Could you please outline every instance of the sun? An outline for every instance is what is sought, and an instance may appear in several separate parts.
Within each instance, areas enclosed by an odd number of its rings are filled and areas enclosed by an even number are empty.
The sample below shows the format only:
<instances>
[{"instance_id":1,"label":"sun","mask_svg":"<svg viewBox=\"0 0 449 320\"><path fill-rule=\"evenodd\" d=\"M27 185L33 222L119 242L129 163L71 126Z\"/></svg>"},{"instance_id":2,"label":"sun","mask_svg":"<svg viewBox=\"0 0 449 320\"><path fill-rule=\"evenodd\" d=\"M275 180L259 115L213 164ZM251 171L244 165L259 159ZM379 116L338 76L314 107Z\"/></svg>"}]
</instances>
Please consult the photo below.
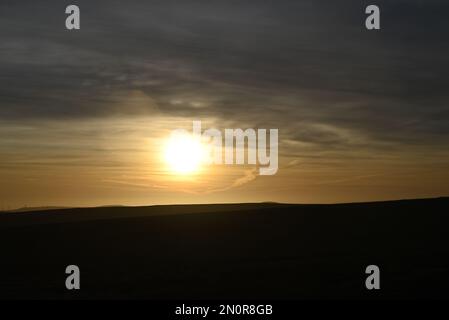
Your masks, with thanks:
<instances>
[{"instance_id":1,"label":"sun","mask_svg":"<svg viewBox=\"0 0 449 320\"><path fill-rule=\"evenodd\" d=\"M171 172L177 174L185 175L197 173L199 171L204 158L205 151L200 140L187 133L177 133L170 136L165 145L164 155L165 161L168 165Z\"/></svg>"}]
</instances>

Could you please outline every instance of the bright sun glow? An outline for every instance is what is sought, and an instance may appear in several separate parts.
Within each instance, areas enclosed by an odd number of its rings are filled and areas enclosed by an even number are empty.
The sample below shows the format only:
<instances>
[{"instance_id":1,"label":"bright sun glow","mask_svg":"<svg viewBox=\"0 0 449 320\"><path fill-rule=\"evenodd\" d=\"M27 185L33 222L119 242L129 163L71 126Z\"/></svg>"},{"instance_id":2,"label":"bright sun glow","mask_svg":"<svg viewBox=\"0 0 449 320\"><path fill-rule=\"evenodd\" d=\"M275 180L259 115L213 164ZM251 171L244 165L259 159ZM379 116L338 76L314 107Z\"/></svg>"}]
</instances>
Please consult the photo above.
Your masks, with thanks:
<instances>
[{"instance_id":1,"label":"bright sun glow","mask_svg":"<svg viewBox=\"0 0 449 320\"><path fill-rule=\"evenodd\" d=\"M200 168L200 166L204 157L204 148L199 140L188 134L177 134L171 136L167 142L165 148L165 160L173 173L182 174L192 174L197 172Z\"/></svg>"}]
</instances>

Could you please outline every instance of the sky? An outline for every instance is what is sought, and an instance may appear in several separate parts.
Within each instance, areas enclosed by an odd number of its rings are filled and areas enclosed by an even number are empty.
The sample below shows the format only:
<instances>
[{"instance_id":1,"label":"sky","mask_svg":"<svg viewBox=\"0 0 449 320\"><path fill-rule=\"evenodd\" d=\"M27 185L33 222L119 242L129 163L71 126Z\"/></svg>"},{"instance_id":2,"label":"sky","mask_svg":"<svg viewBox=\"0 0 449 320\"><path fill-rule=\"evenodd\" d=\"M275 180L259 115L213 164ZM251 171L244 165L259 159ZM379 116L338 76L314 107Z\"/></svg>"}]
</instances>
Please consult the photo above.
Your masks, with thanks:
<instances>
[{"instance_id":1,"label":"sky","mask_svg":"<svg viewBox=\"0 0 449 320\"><path fill-rule=\"evenodd\" d=\"M0 6L0 209L28 206L61 206L136 205L177 203L248 202L272 201L295 203L329 203L443 196L449 194L449 78L449 2L436 0L358 1L305 0L184 1L16 1L2 0ZM193 175L178 176L168 170L161 156L164 140L174 128L190 128L193 120L201 120L206 128L275 128L279 130L279 170L275 176L260 176L253 166L210 166ZM381 11L381 30L368 31L365 27L365 6L377 4ZM81 12L81 30L65 29L65 6L77 4Z\"/></svg>"}]
</instances>

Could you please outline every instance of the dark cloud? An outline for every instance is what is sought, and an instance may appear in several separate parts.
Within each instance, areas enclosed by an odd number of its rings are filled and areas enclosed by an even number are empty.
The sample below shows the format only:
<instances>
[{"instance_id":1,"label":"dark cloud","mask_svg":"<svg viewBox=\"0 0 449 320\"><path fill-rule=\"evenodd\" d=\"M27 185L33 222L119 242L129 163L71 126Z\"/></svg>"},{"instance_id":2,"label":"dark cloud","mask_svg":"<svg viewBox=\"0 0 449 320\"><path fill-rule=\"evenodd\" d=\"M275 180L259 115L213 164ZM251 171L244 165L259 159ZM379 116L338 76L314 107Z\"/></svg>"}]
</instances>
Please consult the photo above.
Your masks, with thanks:
<instances>
[{"instance_id":1,"label":"dark cloud","mask_svg":"<svg viewBox=\"0 0 449 320\"><path fill-rule=\"evenodd\" d=\"M225 120L282 128L291 139L327 145L348 143L349 137L341 132L350 132L367 136L367 141L434 142L447 141L449 124L448 90L449 54L449 3L445 1L375 1L381 7L382 31L367 31L364 27L366 1L232 1L75 1L81 7L81 31L66 31L64 25L66 4L60 1L3 1L0 5L0 100L0 118L5 120L78 118L155 112L197 118L213 116ZM137 91L155 103L147 106L125 103L130 95Z\"/></svg>"}]
</instances>

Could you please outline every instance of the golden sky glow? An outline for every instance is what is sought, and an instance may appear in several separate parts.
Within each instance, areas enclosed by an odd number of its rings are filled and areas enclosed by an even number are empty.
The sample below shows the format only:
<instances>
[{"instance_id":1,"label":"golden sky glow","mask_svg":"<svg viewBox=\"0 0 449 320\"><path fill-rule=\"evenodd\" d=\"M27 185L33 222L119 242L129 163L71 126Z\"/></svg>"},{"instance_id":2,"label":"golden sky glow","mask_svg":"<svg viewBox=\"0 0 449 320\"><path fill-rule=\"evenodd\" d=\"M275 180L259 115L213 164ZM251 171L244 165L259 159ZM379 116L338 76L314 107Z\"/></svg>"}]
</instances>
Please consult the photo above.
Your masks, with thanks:
<instances>
[{"instance_id":1,"label":"golden sky glow","mask_svg":"<svg viewBox=\"0 0 449 320\"><path fill-rule=\"evenodd\" d=\"M442 39L448 39L447 17L441 9L441 1L429 5L427 15L422 15L423 6L415 1L407 5L407 14L381 32L365 30L360 8L331 1L327 3L304 1L258 1L256 6L252 1L184 1L174 5L168 1L131 1L125 5L109 1L83 1L82 11L88 13L80 30L66 30L63 11L51 1L39 2L39 15L32 1L16 1L0 12L2 42L0 46L0 209L26 206L86 206L116 204L133 205L188 203L275 201L300 203L362 201L443 196L449 195L449 140L448 47ZM252 165L204 165L195 149L202 149L190 141L168 141L172 130L180 128L190 131L194 120L202 121L203 128L279 129L279 169L275 176L260 176ZM382 11L393 13L398 11L397 4L384 2Z\"/></svg>"},{"instance_id":2,"label":"golden sky glow","mask_svg":"<svg viewBox=\"0 0 449 320\"><path fill-rule=\"evenodd\" d=\"M191 118L147 117L129 117L82 121L50 122L29 122L17 124L3 124L0 128L0 171L3 182L0 187L1 205L11 207L57 205L66 206L91 206L109 204L142 205L147 204L272 201L287 202L339 202L407 198L442 195L449 187L448 165L440 160L447 156L447 150L434 151L430 154L425 149L413 148L394 150L387 154L375 154L368 149L339 151L318 149L313 146L282 139L282 129L280 133L280 170L275 176L259 176L253 166L204 165L188 151L199 147L186 137L174 141L169 139L171 130L179 128L191 130ZM218 127L221 122L210 118L206 123L211 127ZM186 168L184 163L177 162L180 157L188 160Z\"/></svg>"},{"instance_id":3,"label":"golden sky glow","mask_svg":"<svg viewBox=\"0 0 449 320\"><path fill-rule=\"evenodd\" d=\"M167 163L172 174L179 175L186 175L199 173L202 164L205 160L206 154L205 146L199 140L188 134L172 134L166 141L164 149L164 158Z\"/></svg>"}]
</instances>

